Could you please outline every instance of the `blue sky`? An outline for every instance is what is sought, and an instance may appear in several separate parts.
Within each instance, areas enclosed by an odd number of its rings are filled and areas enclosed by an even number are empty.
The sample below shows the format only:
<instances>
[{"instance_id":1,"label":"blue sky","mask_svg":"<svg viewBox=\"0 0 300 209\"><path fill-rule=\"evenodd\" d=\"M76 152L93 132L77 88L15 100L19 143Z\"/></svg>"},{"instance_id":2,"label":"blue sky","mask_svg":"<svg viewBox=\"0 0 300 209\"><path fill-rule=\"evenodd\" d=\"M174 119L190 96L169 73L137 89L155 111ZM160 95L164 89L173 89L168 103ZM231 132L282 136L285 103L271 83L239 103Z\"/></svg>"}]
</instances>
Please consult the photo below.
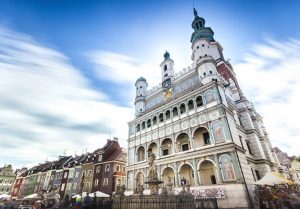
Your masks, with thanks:
<instances>
[{"instance_id":1,"label":"blue sky","mask_svg":"<svg viewBox=\"0 0 300 209\"><path fill-rule=\"evenodd\" d=\"M91 151L96 148L102 146L110 135L119 137L122 145L126 147L127 122L134 117L133 103L135 79L142 75L148 79L150 86L157 85L160 80L159 66L164 51L168 50L175 62L175 70L179 71L191 64L190 36L192 32L191 23L193 19L193 3L198 10L198 14L206 19L206 25L212 27L215 33L215 39L223 46L225 58L230 58L245 94L256 104L256 108L264 118L273 144L292 154L299 155L298 150L294 146L299 135L299 126L293 115L298 114L297 102L299 82L295 79L300 71L295 67L300 64L299 51L300 29L299 18L300 1L240 1L236 0L220 1L124 1L38 0L10 1L1 0L0 6L0 76L4 81L0 81L0 108L3 116L0 120L0 164L11 163L17 166L30 165L46 159L54 159L66 149L68 154L81 153L84 147ZM289 110L278 112L278 108ZM274 118L275 112L279 116Z\"/></svg>"}]
</instances>

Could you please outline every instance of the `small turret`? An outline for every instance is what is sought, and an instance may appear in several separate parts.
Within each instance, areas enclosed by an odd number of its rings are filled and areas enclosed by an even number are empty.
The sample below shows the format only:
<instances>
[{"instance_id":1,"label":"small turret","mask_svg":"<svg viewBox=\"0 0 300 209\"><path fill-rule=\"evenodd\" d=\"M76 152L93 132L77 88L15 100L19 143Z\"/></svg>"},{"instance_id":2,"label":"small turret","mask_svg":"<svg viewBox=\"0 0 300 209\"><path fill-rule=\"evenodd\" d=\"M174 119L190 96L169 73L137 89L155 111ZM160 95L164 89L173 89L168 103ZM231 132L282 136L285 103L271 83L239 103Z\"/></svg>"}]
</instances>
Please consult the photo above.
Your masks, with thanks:
<instances>
[{"instance_id":1,"label":"small turret","mask_svg":"<svg viewBox=\"0 0 300 209\"><path fill-rule=\"evenodd\" d=\"M135 108L136 112L135 110L136 117L140 116L141 115L145 112L145 101L148 84L145 78L141 77L139 78L138 78L135 84L136 90Z\"/></svg>"},{"instance_id":2,"label":"small turret","mask_svg":"<svg viewBox=\"0 0 300 209\"><path fill-rule=\"evenodd\" d=\"M169 78L171 78L172 79L174 75L174 61L170 58L170 54L167 50L164 54L164 60L160 65L161 68L162 82L168 79Z\"/></svg>"}]
</instances>

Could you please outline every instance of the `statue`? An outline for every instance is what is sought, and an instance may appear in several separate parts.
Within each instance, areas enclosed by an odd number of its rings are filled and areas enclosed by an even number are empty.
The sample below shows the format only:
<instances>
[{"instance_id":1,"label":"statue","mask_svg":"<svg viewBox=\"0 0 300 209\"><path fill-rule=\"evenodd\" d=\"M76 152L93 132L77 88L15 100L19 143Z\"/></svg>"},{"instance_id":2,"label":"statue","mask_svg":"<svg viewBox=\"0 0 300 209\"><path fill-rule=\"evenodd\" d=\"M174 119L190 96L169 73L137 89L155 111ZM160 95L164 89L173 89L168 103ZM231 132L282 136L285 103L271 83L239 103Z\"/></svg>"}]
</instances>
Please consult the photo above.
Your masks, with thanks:
<instances>
[{"instance_id":1,"label":"statue","mask_svg":"<svg viewBox=\"0 0 300 209\"><path fill-rule=\"evenodd\" d=\"M144 188L143 185L138 185L137 190L137 194L142 195L143 195Z\"/></svg>"},{"instance_id":2,"label":"statue","mask_svg":"<svg viewBox=\"0 0 300 209\"><path fill-rule=\"evenodd\" d=\"M148 175L149 181L153 180L157 180L158 178L155 165L154 162L155 158L156 160L156 155L153 153L151 153L149 159L148 158L149 169L149 173Z\"/></svg>"},{"instance_id":3,"label":"statue","mask_svg":"<svg viewBox=\"0 0 300 209\"><path fill-rule=\"evenodd\" d=\"M150 194L153 195L157 195L158 193L159 188L159 184L164 183L158 179L158 176L155 164L154 165L154 161L156 157L157 156L153 153L151 153L150 152L148 161L149 167L149 172L147 177L147 181L145 183L149 185Z\"/></svg>"}]
</instances>

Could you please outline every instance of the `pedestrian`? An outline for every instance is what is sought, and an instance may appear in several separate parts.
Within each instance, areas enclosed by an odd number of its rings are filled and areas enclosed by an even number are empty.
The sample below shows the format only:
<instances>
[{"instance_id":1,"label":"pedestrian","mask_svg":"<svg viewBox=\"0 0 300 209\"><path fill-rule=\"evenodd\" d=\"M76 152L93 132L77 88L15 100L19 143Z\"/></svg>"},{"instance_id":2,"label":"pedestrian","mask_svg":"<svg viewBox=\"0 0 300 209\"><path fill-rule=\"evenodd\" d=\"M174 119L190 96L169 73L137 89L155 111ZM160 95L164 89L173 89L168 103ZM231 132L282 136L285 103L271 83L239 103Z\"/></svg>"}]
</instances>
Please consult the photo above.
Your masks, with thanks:
<instances>
[{"instance_id":1,"label":"pedestrian","mask_svg":"<svg viewBox=\"0 0 300 209\"><path fill-rule=\"evenodd\" d=\"M90 198L89 194L88 192L84 198L83 203L83 207L84 209L88 209L91 202L91 196Z\"/></svg>"},{"instance_id":2,"label":"pedestrian","mask_svg":"<svg viewBox=\"0 0 300 209\"><path fill-rule=\"evenodd\" d=\"M81 207L81 197L82 196L78 195L76 197L75 203L75 207L76 209L80 209Z\"/></svg>"}]
</instances>

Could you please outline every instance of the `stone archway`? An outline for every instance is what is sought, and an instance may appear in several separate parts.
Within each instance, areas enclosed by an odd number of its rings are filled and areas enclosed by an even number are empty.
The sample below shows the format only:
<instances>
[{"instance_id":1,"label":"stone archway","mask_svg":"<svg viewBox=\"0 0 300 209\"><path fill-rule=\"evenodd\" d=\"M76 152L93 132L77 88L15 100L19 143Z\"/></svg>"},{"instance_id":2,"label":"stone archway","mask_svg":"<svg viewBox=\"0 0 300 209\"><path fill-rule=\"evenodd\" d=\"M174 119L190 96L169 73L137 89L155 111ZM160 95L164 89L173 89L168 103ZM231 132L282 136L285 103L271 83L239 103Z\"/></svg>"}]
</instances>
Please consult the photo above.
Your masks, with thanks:
<instances>
[{"instance_id":1,"label":"stone archway","mask_svg":"<svg viewBox=\"0 0 300 209\"><path fill-rule=\"evenodd\" d=\"M138 148L137 153L137 162L144 161L145 159L145 148L142 146Z\"/></svg>"},{"instance_id":2,"label":"stone archway","mask_svg":"<svg viewBox=\"0 0 300 209\"><path fill-rule=\"evenodd\" d=\"M162 180L165 186L169 181L170 178L171 182L171 184L172 182L174 186L175 184L175 173L173 168L171 167L165 167L162 172Z\"/></svg>"},{"instance_id":3,"label":"stone archway","mask_svg":"<svg viewBox=\"0 0 300 209\"><path fill-rule=\"evenodd\" d=\"M194 174L192 166L189 164L184 164L180 167L179 171L180 177L180 185L187 184L191 184L189 185L193 186L195 185Z\"/></svg>"},{"instance_id":4,"label":"stone archway","mask_svg":"<svg viewBox=\"0 0 300 209\"><path fill-rule=\"evenodd\" d=\"M148 158L150 154L153 153L157 156L155 157L158 158L158 153L159 155L158 151L159 151L157 144L154 142L152 142L148 147L147 154Z\"/></svg>"},{"instance_id":5,"label":"stone archway","mask_svg":"<svg viewBox=\"0 0 300 209\"><path fill-rule=\"evenodd\" d=\"M186 133L182 133L178 135L176 139L176 142L177 152L186 151L190 149L189 135Z\"/></svg>"},{"instance_id":6,"label":"stone archway","mask_svg":"<svg viewBox=\"0 0 300 209\"><path fill-rule=\"evenodd\" d=\"M173 154L173 143L171 139L169 138L167 138L163 140L161 144L161 156L165 156L168 155Z\"/></svg>"},{"instance_id":7,"label":"stone archway","mask_svg":"<svg viewBox=\"0 0 300 209\"><path fill-rule=\"evenodd\" d=\"M202 162L201 163L199 167L199 174L202 186L203 185L211 185L216 184L216 170L215 166L211 161L207 160L206 160Z\"/></svg>"},{"instance_id":8,"label":"stone archway","mask_svg":"<svg viewBox=\"0 0 300 209\"><path fill-rule=\"evenodd\" d=\"M204 127L201 127L197 128L194 132L193 136L195 148L199 148L200 147L211 144L210 139L210 135L208 130Z\"/></svg>"},{"instance_id":9,"label":"stone archway","mask_svg":"<svg viewBox=\"0 0 300 209\"><path fill-rule=\"evenodd\" d=\"M140 171L139 171L136 176L136 185L144 185L145 180L144 173Z\"/></svg>"}]
</instances>

